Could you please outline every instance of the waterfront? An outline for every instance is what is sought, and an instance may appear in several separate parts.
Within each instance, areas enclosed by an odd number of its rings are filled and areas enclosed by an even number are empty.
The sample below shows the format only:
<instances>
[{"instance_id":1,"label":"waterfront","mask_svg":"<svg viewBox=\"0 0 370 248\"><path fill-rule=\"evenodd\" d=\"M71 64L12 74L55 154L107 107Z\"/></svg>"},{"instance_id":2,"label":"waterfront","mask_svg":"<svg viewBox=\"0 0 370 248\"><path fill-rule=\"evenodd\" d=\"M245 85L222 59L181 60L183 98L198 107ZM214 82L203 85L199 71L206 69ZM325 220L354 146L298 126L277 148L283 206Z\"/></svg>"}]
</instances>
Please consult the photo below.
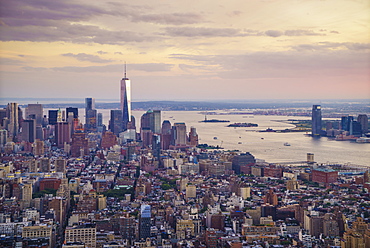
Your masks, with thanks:
<instances>
[{"instance_id":1,"label":"waterfront","mask_svg":"<svg viewBox=\"0 0 370 248\"><path fill-rule=\"evenodd\" d=\"M305 135L305 132L291 132L287 133L265 132L256 132L259 130L264 130L268 128L279 130L294 127L294 125L282 122L275 122L279 120L297 119L306 120L310 117L300 117L264 115L227 115L207 116L210 119L230 120L230 123L240 122L258 123L258 127L226 127L229 123L205 123L200 121L204 120L204 116L197 111L162 111L162 120L168 120L173 124L177 122L186 122L188 132L191 126L195 127L199 136L199 143L207 143L208 145L221 146L226 150L232 150L236 149L245 152L251 152L257 159L262 159L268 162L279 162L306 161L306 153L314 153L316 162L321 163L347 163L370 166L370 143L365 144L361 144L348 141L336 141L325 137L319 138L312 138ZM103 122L108 127L110 113L110 109L98 109L98 112L103 113ZM133 111L132 113L136 120L137 133L139 132L140 124L140 118L145 111ZM79 109L80 121L84 123L84 109ZM291 146L283 146L287 141ZM46 108L44 114L48 113Z\"/></svg>"},{"instance_id":2,"label":"waterfront","mask_svg":"<svg viewBox=\"0 0 370 248\"><path fill-rule=\"evenodd\" d=\"M366 144L362 144L346 141L337 141L324 137L317 139L306 136L304 132L281 133L269 132L256 132L256 130L264 130L267 128L280 129L291 128L295 125L279 122L273 120L302 119L309 119L309 117L270 116L222 115L209 117L212 118L230 120L230 123L239 122L249 122L258 124L258 127L238 128L229 127L224 123L206 123L198 121L204 120L204 116L197 111L162 111L162 120L170 120L171 124L178 122L185 122L189 131L191 126L196 128L200 139L198 143L206 143L210 145L222 145L226 149L236 149L245 152L250 152L257 158L272 162L305 161L307 153L314 153L316 162L321 163L331 162L332 163L349 163L370 166L370 143ZM144 111L133 111L136 121L136 126L140 128L140 118ZM107 124L109 116L109 110L98 110L104 113L104 122ZM284 146L284 142L288 142L291 146Z\"/></svg>"}]
</instances>

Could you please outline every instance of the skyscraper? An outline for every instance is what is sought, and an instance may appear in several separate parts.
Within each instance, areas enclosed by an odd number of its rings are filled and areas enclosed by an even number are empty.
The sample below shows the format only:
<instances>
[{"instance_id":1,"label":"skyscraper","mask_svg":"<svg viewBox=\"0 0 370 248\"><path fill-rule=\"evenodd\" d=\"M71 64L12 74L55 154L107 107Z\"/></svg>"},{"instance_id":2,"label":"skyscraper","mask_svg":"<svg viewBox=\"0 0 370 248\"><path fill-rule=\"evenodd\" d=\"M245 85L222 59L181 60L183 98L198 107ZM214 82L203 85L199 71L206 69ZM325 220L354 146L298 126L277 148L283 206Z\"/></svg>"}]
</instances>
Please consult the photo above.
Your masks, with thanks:
<instances>
[{"instance_id":1,"label":"skyscraper","mask_svg":"<svg viewBox=\"0 0 370 248\"><path fill-rule=\"evenodd\" d=\"M351 123L354 120L353 116L343 116L341 119L341 129L345 131L350 131Z\"/></svg>"},{"instance_id":2,"label":"skyscraper","mask_svg":"<svg viewBox=\"0 0 370 248\"><path fill-rule=\"evenodd\" d=\"M111 116L109 124L109 129L116 135L118 135L121 131L122 133L122 111L120 110L111 110L111 112L110 116Z\"/></svg>"},{"instance_id":3,"label":"skyscraper","mask_svg":"<svg viewBox=\"0 0 370 248\"><path fill-rule=\"evenodd\" d=\"M174 126L172 126L172 145L176 145L174 146L181 145L186 145L187 143L186 127L185 123L174 123Z\"/></svg>"},{"instance_id":4,"label":"skyscraper","mask_svg":"<svg viewBox=\"0 0 370 248\"><path fill-rule=\"evenodd\" d=\"M86 98L85 101L85 129L88 131L96 131L97 123L97 111L95 108L95 99L93 98Z\"/></svg>"},{"instance_id":5,"label":"skyscraper","mask_svg":"<svg viewBox=\"0 0 370 248\"><path fill-rule=\"evenodd\" d=\"M151 206L149 205L141 205L140 213L139 226L139 238L144 240L149 237L150 237L151 223Z\"/></svg>"},{"instance_id":6,"label":"skyscraper","mask_svg":"<svg viewBox=\"0 0 370 248\"><path fill-rule=\"evenodd\" d=\"M367 133L368 131L368 116L365 114L360 114L357 119L357 120L361 125L362 133Z\"/></svg>"},{"instance_id":7,"label":"skyscraper","mask_svg":"<svg viewBox=\"0 0 370 248\"><path fill-rule=\"evenodd\" d=\"M32 119L28 120L24 120L22 123L22 140L33 143L35 141L36 135L36 120Z\"/></svg>"},{"instance_id":8,"label":"skyscraper","mask_svg":"<svg viewBox=\"0 0 370 248\"><path fill-rule=\"evenodd\" d=\"M156 110L152 111L153 110L149 110L141 116L141 129L145 129L146 128L150 130L150 131L154 133L159 134L161 133L161 112L160 110Z\"/></svg>"},{"instance_id":9,"label":"skyscraper","mask_svg":"<svg viewBox=\"0 0 370 248\"><path fill-rule=\"evenodd\" d=\"M28 119L34 119L36 120L36 124L37 126L41 126L42 122L43 113L43 109L42 104L28 104L28 105L25 112L26 114L25 118Z\"/></svg>"},{"instance_id":10,"label":"skyscraper","mask_svg":"<svg viewBox=\"0 0 370 248\"><path fill-rule=\"evenodd\" d=\"M67 107L66 110L66 116L68 120L69 114L69 113L73 113L73 118L78 118L78 108L72 107Z\"/></svg>"},{"instance_id":11,"label":"skyscraper","mask_svg":"<svg viewBox=\"0 0 370 248\"><path fill-rule=\"evenodd\" d=\"M322 132L322 120L321 109L321 105L313 105L312 110L312 136L320 136Z\"/></svg>"},{"instance_id":12,"label":"skyscraper","mask_svg":"<svg viewBox=\"0 0 370 248\"><path fill-rule=\"evenodd\" d=\"M18 103L9 103L7 107L7 115L8 117L10 122L8 128L8 135L14 140L15 140L17 135L18 135L19 129L19 118L18 107Z\"/></svg>"},{"instance_id":13,"label":"skyscraper","mask_svg":"<svg viewBox=\"0 0 370 248\"><path fill-rule=\"evenodd\" d=\"M48 113L48 121L49 125L56 125L57 123L58 110L49 110Z\"/></svg>"},{"instance_id":14,"label":"skyscraper","mask_svg":"<svg viewBox=\"0 0 370 248\"><path fill-rule=\"evenodd\" d=\"M124 78L122 78L120 86L120 92L121 108L122 114L123 130L127 130L127 125L131 120L131 85L130 81L126 76L126 64L125 67Z\"/></svg>"}]
</instances>

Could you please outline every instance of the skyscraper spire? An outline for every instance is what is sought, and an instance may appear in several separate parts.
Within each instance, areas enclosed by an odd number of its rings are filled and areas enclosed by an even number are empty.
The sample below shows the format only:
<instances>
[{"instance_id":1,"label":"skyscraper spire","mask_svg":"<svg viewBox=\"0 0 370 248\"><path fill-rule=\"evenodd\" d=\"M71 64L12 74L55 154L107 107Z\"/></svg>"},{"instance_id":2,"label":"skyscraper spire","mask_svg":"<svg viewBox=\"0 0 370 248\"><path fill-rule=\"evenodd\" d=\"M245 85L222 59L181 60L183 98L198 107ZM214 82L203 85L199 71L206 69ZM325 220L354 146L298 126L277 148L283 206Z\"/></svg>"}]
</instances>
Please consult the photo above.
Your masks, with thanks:
<instances>
[{"instance_id":1,"label":"skyscraper spire","mask_svg":"<svg viewBox=\"0 0 370 248\"><path fill-rule=\"evenodd\" d=\"M127 71L126 62L125 60L124 69L124 78L126 79L127 78L126 73Z\"/></svg>"}]
</instances>

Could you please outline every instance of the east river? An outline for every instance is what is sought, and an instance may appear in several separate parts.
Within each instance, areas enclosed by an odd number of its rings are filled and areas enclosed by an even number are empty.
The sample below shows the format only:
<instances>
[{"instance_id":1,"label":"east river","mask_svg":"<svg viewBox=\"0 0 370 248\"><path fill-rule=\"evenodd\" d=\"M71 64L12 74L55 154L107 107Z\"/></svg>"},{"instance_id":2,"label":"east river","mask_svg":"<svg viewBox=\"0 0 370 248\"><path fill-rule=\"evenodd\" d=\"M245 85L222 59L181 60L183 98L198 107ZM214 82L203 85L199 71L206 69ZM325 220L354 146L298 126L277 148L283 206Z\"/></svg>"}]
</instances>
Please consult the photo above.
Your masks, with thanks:
<instances>
[{"instance_id":1,"label":"east river","mask_svg":"<svg viewBox=\"0 0 370 248\"><path fill-rule=\"evenodd\" d=\"M273 132L255 132L258 130L264 130L268 128L279 130L295 127L294 125L275 121L273 120L304 119L310 119L307 117L301 117L246 115L208 115L207 119L218 119L229 120L231 123L210 123L198 122L204 120L204 116L197 111L162 111L162 120L168 120L173 124L177 122L185 122L189 132L190 126L196 127L199 138L199 143L207 143L208 145L221 146L227 150L236 149L245 152L249 152L259 159L265 160L267 162L284 162L305 161L307 153L313 153L316 162L321 163L347 163L370 166L370 143L356 143L348 141L337 141L324 137L317 139L306 136L304 132L279 133ZM258 127L226 127L228 124L237 122L243 123L248 122L258 124ZM110 116L110 111L106 109L101 109L97 111L103 113L103 121L107 126ZM137 131L140 126L140 118L144 111L133 111L136 121ZM287 141L291 146L283 146Z\"/></svg>"}]
</instances>

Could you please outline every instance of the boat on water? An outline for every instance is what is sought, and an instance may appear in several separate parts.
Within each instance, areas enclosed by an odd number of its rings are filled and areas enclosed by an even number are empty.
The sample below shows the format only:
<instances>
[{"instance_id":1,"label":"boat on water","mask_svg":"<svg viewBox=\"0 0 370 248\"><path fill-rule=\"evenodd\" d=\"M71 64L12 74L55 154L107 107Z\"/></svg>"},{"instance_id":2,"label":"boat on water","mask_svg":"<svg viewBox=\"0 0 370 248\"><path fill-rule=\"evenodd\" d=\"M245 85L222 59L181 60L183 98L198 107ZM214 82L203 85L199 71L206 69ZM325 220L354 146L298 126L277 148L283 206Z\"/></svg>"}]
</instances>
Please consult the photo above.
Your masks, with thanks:
<instances>
[{"instance_id":1,"label":"boat on water","mask_svg":"<svg viewBox=\"0 0 370 248\"><path fill-rule=\"evenodd\" d=\"M286 143L285 141L284 146L292 146L287 142Z\"/></svg>"},{"instance_id":2,"label":"boat on water","mask_svg":"<svg viewBox=\"0 0 370 248\"><path fill-rule=\"evenodd\" d=\"M238 144L242 144L242 142L238 142Z\"/></svg>"},{"instance_id":3,"label":"boat on water","mask_svg":"<svg viewBox=\"0 0 370 248\"><path fill-rule=\"evenodd\" d=\"M219 138L215 137L212 139L216 140Z\"/></svg>"}]
</instances>

